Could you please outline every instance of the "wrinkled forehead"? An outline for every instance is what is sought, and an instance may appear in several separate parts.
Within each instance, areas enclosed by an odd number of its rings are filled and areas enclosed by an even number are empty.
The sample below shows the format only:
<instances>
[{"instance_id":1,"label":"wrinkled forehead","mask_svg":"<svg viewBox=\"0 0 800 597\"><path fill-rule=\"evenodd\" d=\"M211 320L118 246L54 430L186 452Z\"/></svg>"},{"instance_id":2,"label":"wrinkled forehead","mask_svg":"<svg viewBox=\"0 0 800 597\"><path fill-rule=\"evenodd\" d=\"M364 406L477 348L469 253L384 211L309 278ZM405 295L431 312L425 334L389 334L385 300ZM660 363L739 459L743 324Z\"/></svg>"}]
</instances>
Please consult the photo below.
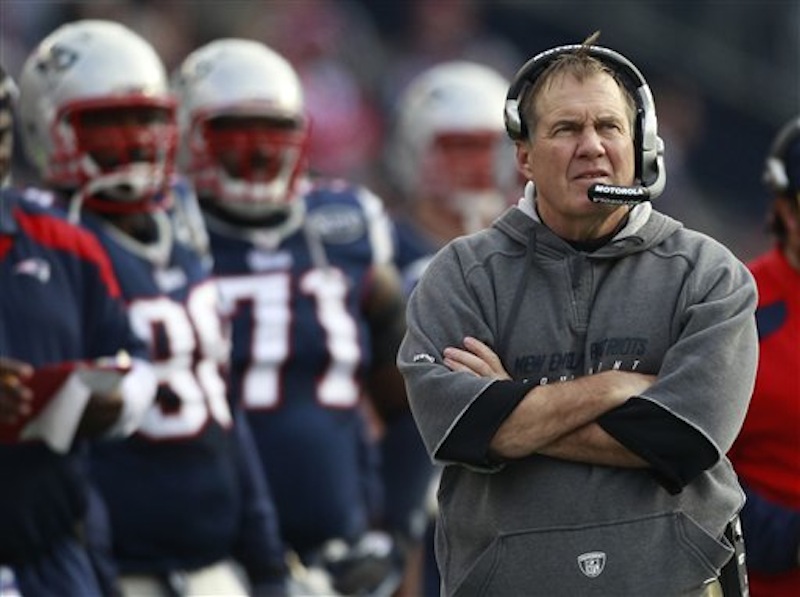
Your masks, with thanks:
<instances>
[{"instance_id":1,"label":"wrinkled forehead","mask_svg":"<svg viewBox=\"0 0 800 597\"><path fill-rule=\"evenodd\" d=\"M557 92L567 84L574 81L583 84L598 81L603 87L616 91L608 97L618 98L625 110L629 120L632 124L636 119L637 107L632 91L611 68L599 60L589 57L579 62L569 63L562 61L556 61L547 68L530 91L525 112L534 126L537 119L542 117L541 109L545 100Z\"/></svg>"}]
</instances>

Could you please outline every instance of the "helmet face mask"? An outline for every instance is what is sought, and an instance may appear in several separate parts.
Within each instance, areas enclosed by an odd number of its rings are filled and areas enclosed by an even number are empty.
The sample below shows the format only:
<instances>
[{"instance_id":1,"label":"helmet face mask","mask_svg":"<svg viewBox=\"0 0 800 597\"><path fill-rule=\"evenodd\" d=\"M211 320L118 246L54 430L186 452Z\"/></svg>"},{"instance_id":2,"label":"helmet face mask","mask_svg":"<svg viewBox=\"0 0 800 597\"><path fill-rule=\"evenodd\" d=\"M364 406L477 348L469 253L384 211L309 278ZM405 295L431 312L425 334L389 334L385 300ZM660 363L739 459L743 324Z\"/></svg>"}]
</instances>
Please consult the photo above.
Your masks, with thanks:
<instances>
[{"instance_id":1,"label":"helmet face mask","mask_svg":"<svg viewBox=\"0 0 800 597\"><path fill-rule=\"evenodd\" d=\"M63 120L68 121L74 134L73 151L64 152L65 164L70 164L69 155L82 156L75 168L79 186L84 191L86 207L113 213L151 209L157 205L155 199L162 196L172 173L177 145L177 132L174 103L153 101L144 98L138 101L108 102L68 107ZM56 163L60 162L57 152Z\"/></svg>"},{"instance_id":2,"label":"helmet face mask","mask_svg":"<svg viewBox=\"0 0 800 597\"><path fill-rule=\"evenodd\" d=\"M223 209L245 218L257 218L282 208L292 199L294 183L302 171L308 138L303 122L259 116L232 115L201 119L197 124L189 169L193 174L194 182L204 200L213 202Z\"/></svg>"},{"instance_id":3,"label":"helmet face mask","mask_svg":"<svg viewBox=\"0 0 800 597\"><path fill-rule=\"evenodd\" d=\"M173 84L179 99L179 120L181 131L180 161L184 171L188 174L203 203L241 219L257 220L288 209L296 193L296 186L305 169L309 134L308 120L304 112L302 89L295 71L284 58L259 42L237 39L222 39L210 43L191 53L177 71Z\"/></svg>"}]
</instances>

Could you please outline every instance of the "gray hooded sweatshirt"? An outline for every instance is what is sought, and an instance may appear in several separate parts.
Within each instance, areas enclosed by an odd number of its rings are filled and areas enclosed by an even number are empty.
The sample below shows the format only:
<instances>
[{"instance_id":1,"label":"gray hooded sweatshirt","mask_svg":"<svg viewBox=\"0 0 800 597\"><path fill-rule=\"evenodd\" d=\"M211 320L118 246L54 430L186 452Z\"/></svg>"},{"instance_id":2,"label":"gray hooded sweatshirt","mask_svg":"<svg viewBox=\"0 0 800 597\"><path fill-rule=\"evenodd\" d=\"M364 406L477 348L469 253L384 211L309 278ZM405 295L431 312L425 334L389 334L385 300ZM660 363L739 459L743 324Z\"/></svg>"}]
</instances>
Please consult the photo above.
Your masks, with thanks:
<instances>
[{"instance_id":1,"label":"gray hooded sweatshirt","mask_svg":"<svg viewBox=\"0 0 800 597\"><path fill-rule=\"evenodd\" d=\"M742 424L755 378L758 350L755 322L756 287L746 267L719 243L642 204L632 210L627 225L608 244L591 253L577 251L538 221L529 196L484 231L454 240L436 255L409 299L406 336L398 354L398 364L405 379L413 414L429 454L444 467L439 487L436 550L445 595L509 597L539 595L689 595L717 576L734 551L722 532L743 505L744 496L726 454ZM473 403L496 381L450 370L442 363L444 347L460 346L468 334L492 346L513 378L535 384L556 383L614 368L658 375L656 382L636 400L647 400L704 437L718 456L680 491L667 491L649 470L592 465L538 455L487 465L440 460L438 452Z\"/></svg>"}]
</instances>

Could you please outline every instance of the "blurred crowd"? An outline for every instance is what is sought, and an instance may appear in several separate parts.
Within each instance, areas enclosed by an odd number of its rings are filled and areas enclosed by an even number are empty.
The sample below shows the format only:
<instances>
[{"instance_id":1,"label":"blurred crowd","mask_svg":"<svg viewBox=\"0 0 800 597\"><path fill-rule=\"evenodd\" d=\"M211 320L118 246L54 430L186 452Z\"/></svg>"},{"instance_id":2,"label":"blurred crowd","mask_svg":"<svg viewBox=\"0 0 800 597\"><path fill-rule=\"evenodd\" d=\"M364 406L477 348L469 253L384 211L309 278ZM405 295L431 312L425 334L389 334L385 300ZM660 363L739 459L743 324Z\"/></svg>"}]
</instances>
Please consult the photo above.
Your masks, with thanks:
<instances>
[{"instance_id":1,"label":"blurred crowd","mask_svg":"<svg viewBox=\"0 0 800 597\"><path fill-rule=\"evenodd\" d=\"M695 2L690 10L659 2L658 10L632 2L577 2L527 3L472 0L413 0L406 2L371 2L360 0L247 1L216 2L164 0L42 1L2 0L0 50L10 75L16 76L26 55L44 34L63 22L84 18L102 18L120 21L146 37L156 47L168 69L173 69L194 47L218 37L244 37L264 42L286 56L298 69L305 89L307 106L313 118L311 166L322 174L348 177L368 184L391 204L399 195L386 171L385 147L398 94L413 76L436 62L458 58L471 59L491 66L510 77L527 57L555 43L572 43L601 28L605 42L648 59L640 60L657 98L659 129L666 142L669 183L658 208L720 239L742 258L751 257L767 246L762 227L752 225L765 217L767 202L761 187L758 165L776 127L792 114L782 107L796 105L799 85L784 85L786 96L774 96L758 115L744 110L722 82L703 74L715 57L730 72L730 60L744 60L759 47L760 56L751 55L742 68L775 64L775 74L790 71L800 58L797 7L794 3L771 3L769 12L758 2L738 2L735 7L719 2ZM693 39L703 38L716 51L691 59L691 54L704 48L669 46L677 40L690 40L693 27L709 29L715 22L713 37L698 29ZM768 73L752 68L740 78L749 89ZM31 170L19 155L16 178L23 183ZM748 24L759 22L762 32L744 34ZM678 27L669 38L658 39L672 27ZM734 49L736 43L745 41L749 47ZM641 27L626 26L637 18Z\"/></svg>"}]
</instances>

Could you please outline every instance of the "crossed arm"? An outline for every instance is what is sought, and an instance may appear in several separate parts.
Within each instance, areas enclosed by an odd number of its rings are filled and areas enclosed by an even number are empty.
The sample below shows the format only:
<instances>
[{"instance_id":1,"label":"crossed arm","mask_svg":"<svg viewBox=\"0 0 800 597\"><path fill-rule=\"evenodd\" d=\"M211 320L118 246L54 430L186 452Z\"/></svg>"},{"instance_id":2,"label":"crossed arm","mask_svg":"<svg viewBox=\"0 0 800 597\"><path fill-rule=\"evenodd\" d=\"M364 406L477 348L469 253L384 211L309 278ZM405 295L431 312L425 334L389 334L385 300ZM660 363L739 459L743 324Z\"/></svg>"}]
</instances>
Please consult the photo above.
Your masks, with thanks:
<instances>
[{"instance_id":1,"label":"crossed arm","mask_svg":"<svg viewBox=\"0 0 800 597\"><path fill-rule=\"evenodd\" d=\"M490 451L502 458L519 458L535 453L563 459L602 465L637 468L649 467L648 462L630 451L595 422L598 417L646 390L655 380L654 376L625 371L608 371L597 374L559 383L537 386L529 390L511 413L498 428L490 443ZM511 379L494 351L475 338L467 337L464 341L464 348L449 347L444 350L444 362L451 370L467 372L480 377L489 377L501 380Z\"/></svg>"}]
</instances>

